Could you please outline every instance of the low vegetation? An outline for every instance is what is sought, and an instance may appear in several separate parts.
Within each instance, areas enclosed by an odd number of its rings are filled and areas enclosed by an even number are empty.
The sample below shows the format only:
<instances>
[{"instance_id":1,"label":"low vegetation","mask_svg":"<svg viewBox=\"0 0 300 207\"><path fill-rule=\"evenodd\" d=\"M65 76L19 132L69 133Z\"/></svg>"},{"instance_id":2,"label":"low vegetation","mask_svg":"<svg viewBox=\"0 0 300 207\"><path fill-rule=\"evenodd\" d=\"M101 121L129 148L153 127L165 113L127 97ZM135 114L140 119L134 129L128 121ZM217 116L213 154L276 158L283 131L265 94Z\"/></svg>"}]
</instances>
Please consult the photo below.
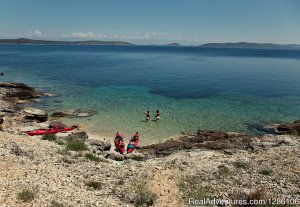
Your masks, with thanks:
<instances>
[{"instance_id":1,"label":"low vegetation","mask_svg":"<svg viewBox=\"0 0 300 207\"><path fill-rule=\"evenodd\" d=\"M85 184L88 188L96 190L100 190L102 188L103 184L100 182L94 181L90 181Z\"/></svg>"},{"instance_id":2,"label":"low vegetation","mask_svg":"<svg viewBox=\"0 0 300 207\"><path fill-rule=\"evenodd\" d=\"M219 180L222 179L227 176L230 172L229 168L224 165L219 165L218 168L219 169L215 172L214 173L215 178Z\"/></svg>"},{"instance_id":3,"label":"low vegetation","mask_svg":"<svg viewBox=\"0 0 300 207\"><path fill-rule=\"evenodd\" d=\"M272 170L268 169L263 169L259 171L259 173L267 176L273 175L271 174L273 173Z\"/></svg>"},{"instance_id":4,"label":"low vegetation","mask_svg":"<svg viewBox=\"0 0 300 207\"><path fill-rule=\"evenodd\" d=\"M96 156L94 154L88 153L86 155L85 153L85 158L91 161L98 162L100 162L100 159Z\"/></svg>"},{"instance_id":5,"label":"low vegetation","mask_svg":"<svg viewBox=\"0 0 300 207\"><path fill-rule=\"evenodd\" d=\"M212 191L210 186L203 186L201 180L202 182L202 179L200 175L191 175L187 176L184 176L179 179L178 186L183 196L183 200L188 203L188 199L191 198L200 199L211 198Z\"/></svg>"},{"instance_id":6,"label":"low vegetation","mask_svg":"<svg viewBox=\"0 0 300 207\"><path fill-rule=\"evenodd\" d=\"M60 151L59 149L58 154L64 155L68 155L69 157L70 153L68 150L64 149L61 150Z\"/></svg>"},{"instance_id":7,"label":"low vegetation","mask_svg":"<svg viewBox=\"0 0 300 207\"><path fill-rule=\"evenodd\" d=\"M149 186L147 182L148 177L146 174L142 174L140 177L136 178L132 185L134 189L133 189L136 194L136 196L134 202L135 206L153 206L157 198L156 194L153 193L149 188Z\"/></svg>"},{"instance_id":8,"label":"low vegetation","mask_svg":"<svg viewBox=\"0 0 300 207\"><path fill-rule=\"evenodd\" d=\"M84 142L77 139L70 139L72 140L68 140L68 142L66 144L66 150L68 151L72 150L70 151L82 151L87 150L87 147Z\"/></svg>"},{"instance_id":9,"label":"low vegetation","mask_svg":"<svg viewBox=\"0 0 300 207\"><path fill-rule=\"evenodd\" d=\"M249 164L245 162L241 161L237 161L232 164L237 168L244 169L245 169L245 170L249 168Z\"/></svg>"},{"instance_id":10,"label":"low vegetation","mask_svg":"<svg viewBox=\"0 0 300 207\"><path fill-rule=\"evenodd\" d=\"M277 205L273 203L270 202L273 202L275 198L276 199L273 194L272 196L268 195L266 188L262 187L262 188L257 189L248 193L243 192L239 192L232 194L229 195L230 199L231 199L234 201L243 201L243 203L241 204L236 203L238 204L231 205L234 207L256 207L254 206L261 207L291 207L292 205L285 204Z\"/></svg>"},{"instance_id":11,"label":"low vegetation","mask_svg":"<svg viewBox=\"0 0 300 207\"><path fill-rule=\"evenodd\" d=\"M120 185L124 185L125 183L123 179L119 179L121 180L118 180L117 184Z\"/></svg>"},{"instance_id":12,"label":"low vegetation","mask_svg":"<svg viewBox=\"0 0 300 207\"><path fill-rule=\"evenodd\" d=\"M22 201L24 202L28 202L32 201L35 197L35 193L34 192L30 190L25 189L23 190L22 191L18 193L17 198L17 199Z\"/></svg>"},{"instance_id":13,"label":"low vegetation","mask_svg":"<svg viewBox=\"0 0 300 207\"><path fill-rule=\"evenodd\" d=\"M130 157L130 159L137 161L143 161L144 159L144 157L138 156L134 154L133 153Z\"/></svg>"},{"instance_id":14,"label":"low vegetation","mask_svg":"<svg viewBox=\"0 0 300 207\"><path fill-rule=\"evenodd\" d=\"M56 141L56 144L61 145L65 145L65 143L61 141Z\"/></svg>"},{"instance_id":15,"label":"low vegetation","mask_svg":"<svg viewBox=\"0 0 300 207\"><path fill-rule=\"evenodd\" d=\"M51 203L50 207L64 207L64 204L60 203L56 201L52 200Z\"/></svg>"},{"instance_id":16,"label":"low vegetation","mask_svg":"<svg viewBox=\"0 0 300 207\"><path fill-rule=\"evenodd\" d=\"M55 134L47 133L42 136L42 140L55 141L57 140L57 136Z\"/></svg>"}]
</instances>

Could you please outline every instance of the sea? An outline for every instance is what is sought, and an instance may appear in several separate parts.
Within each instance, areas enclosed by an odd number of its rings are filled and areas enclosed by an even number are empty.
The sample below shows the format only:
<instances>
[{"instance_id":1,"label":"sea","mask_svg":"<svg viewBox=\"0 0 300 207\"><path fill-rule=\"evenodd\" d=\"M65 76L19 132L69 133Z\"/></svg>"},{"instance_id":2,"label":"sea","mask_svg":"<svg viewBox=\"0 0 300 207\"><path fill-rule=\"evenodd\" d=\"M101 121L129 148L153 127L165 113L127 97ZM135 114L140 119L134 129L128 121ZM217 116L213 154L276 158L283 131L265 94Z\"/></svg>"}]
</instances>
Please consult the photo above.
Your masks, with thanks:
<instances>
[{"instance_id":1,"label":"sea","mask_svg":"<svg viewBox=\"0 0 300 207\"><path fill-rule=\"evenodd\" d=\"M55 93L54 97L41 98L32 105L46 110L50 113L72 109L92 112L93 116L82 118L64 118L63 121L69 124L78 124L89 133L103 137L113 138L117 130L128 138L138 130L141 135L141 143L146 144L163 141L187 132L194 132L199 129L233 131L251 134L257 134L262 132L256 130L253 126L264 124L289 122L300 119L300 50L276 49L244 49L156 46L94 46L72 45L0 45L0 69L5 75L0 77L0 81L21 82L45 92ZM149 110L152 116L151 121L145 122L145 110ZM155 121L155 111L160 109L161 115L159 121Z\"/></svg>"}]
</instances>

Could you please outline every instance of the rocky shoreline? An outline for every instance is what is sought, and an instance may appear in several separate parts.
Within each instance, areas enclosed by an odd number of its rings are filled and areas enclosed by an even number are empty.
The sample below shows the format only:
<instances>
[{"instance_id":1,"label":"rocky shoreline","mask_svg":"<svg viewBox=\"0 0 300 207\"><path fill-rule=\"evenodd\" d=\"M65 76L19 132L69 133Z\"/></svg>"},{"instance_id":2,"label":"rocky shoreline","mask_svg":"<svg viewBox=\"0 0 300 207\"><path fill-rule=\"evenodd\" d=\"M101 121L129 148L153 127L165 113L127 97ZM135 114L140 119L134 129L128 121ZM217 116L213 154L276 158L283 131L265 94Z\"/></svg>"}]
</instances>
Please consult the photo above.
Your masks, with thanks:
<instances>
[{"instance_id":1,"label":"rocky shoreline","mask_svg":"<svg viewBox=\"0 0 300 207\"><path fill-rule=\"evenodd\" d=\"M299 148L300 138L300 120L293 123L272 125L270 132L275 133L258 136L251 136L234 132L225 132L200 130L194 133L185 134L178 138L155 144L138 148L136 153L124 156L114 152L112 145L112 140L91 136L86 132L79 129L66 133L58 133L56 138L34 137L29 136L24 132L39 128L47 128L61 122L59 118L67 116L91 116L89 112L75 110L55 113L50 116L45 111L25 106L38 98L51 95L40 92L21 83L0 83L0 157L0 206L173 206L184 206L189 198L199 199L208 198L233 199L247 199L254 195L254 199L296 199L300 202L300 152ZM19 195L24 191L32 192L33 198L29 200L25 200ZM70 148L78 145L79 142L82 148Z\"/></svg>"}]
</instances>

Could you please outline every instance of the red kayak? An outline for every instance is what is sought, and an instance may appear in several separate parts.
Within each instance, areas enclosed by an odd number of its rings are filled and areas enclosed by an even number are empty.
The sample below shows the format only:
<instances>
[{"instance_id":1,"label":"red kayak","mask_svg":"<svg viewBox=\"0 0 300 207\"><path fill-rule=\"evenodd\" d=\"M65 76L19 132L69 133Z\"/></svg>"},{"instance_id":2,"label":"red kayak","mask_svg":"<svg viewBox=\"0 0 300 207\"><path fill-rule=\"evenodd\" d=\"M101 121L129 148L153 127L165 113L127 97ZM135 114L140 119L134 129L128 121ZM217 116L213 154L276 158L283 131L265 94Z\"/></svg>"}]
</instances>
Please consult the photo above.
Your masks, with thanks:
<instances>
[{"instance_id":1,"label":"red kayak","mask_svg":"<svg viewBox=\"0 0 300 207\"><path fill-rule=\"evenodd\" d=\"M139 137L140 135L137 131L135 135L133 135L133 136L128 144L127 149L127 153L132 153L136 148L138 144L139 140Z\"/></svg>"},{"instance_id":2,"label":"red kayak","mask_svg":"<svg viewBox=\"0 0 300 207\"><path fill-rule=\"evenodd\" d=\"M125 151L125 145L123 137L123 134L122 136L118 133L120 132L117 132L115 138L115 148L116 148L115 150L121 154L123 154Z\"/></svg>"},{"instance_id":3,"label":"red kayak","mask_svg":"<svg viewBox=\"0 0 300 207\"><path fill-rule=\"evenodd\" d=\"M48 129L39 129L32 131L28 131L27 134L31 136L38 135L51 134L55 134L59 132L64 132L73 130L78 127L73 126L71 127L60 127L56 125L52 128Z\"/></svg>"}]
</instances>

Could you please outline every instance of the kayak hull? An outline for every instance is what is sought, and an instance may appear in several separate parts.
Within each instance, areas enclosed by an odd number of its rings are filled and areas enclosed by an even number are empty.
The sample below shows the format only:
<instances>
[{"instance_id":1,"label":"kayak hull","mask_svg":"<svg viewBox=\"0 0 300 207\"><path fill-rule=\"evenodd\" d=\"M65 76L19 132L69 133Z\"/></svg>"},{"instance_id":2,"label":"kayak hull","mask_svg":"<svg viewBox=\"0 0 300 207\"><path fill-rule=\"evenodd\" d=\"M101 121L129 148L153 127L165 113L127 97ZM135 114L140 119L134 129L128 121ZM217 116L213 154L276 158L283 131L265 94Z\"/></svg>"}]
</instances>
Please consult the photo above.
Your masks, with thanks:
<instances>
[{"instance_id":1,"label":"kayak hull","mask_svg":"<svg viewBox=\"0 0 300 207\"><path fill-rule=\"evenodd\" d=\"M40 129L32 131L28 131L27 134L30 136L40 135L49 134L57 134L55 133L70 131L76 129L73 127L64 127L66 128L55 129L57 128L45 129Z\"/></svg>"},{"instance_id":2,"label":"kayak hull","mask_svg":"<svg viewBox=\"0 0 300 207\"><path fill-rule=\"evenodd\" d=\"M115 141L114 139L115 145L115 149L116 147L115 151L119 152L120 154L124 154L125 150L125 145L121 145L121 143L125 143L123 141L123 136L121 136L118 132L115 137Z\"/></svg>"},{"instance_id":3,"label":"kayak hull","mask_svg":"<svg viewBox=\"0 0 300 207\"><path fill-rule=\"evenodd\" d=\"M139 142L139 134L135 134L131 139L127 146L127 152L128 154L133 152L137 147ZM135 138L135 142L134 140Z\"/></svg>"}]
</instances>

